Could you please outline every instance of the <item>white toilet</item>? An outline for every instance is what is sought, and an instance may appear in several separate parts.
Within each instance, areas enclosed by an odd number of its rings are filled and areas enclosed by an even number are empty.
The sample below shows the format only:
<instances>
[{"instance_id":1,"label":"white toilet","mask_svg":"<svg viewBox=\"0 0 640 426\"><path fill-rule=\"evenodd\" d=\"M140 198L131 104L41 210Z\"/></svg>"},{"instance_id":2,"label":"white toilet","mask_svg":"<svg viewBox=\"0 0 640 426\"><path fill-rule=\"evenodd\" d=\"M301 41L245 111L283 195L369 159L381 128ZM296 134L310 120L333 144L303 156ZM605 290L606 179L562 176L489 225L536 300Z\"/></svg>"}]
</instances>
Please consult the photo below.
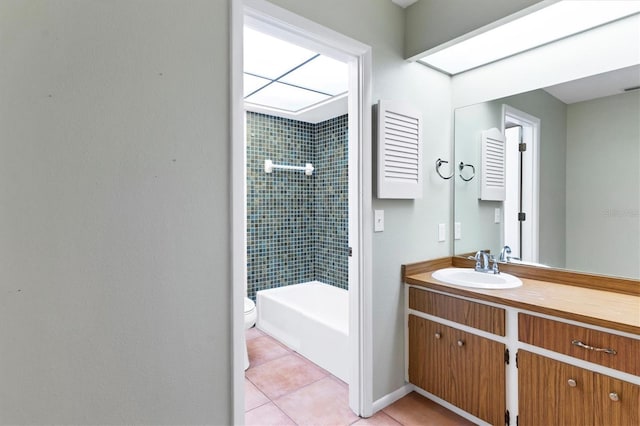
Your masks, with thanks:
<instances>
[{"instance_id":1,"label":"white toilet","mask_svg":"<svg viewBox=\"0 0 640 426\"><path fill-rule=\"evenodd\" d=\"M257 314L255 303L247 297L245 297L244 302L244 309L245 331L254 326L256 322ZM244 351L244 370L248 369L249 365L249 361L246 343L245 340Z\"/></svg>"}]
</instances>

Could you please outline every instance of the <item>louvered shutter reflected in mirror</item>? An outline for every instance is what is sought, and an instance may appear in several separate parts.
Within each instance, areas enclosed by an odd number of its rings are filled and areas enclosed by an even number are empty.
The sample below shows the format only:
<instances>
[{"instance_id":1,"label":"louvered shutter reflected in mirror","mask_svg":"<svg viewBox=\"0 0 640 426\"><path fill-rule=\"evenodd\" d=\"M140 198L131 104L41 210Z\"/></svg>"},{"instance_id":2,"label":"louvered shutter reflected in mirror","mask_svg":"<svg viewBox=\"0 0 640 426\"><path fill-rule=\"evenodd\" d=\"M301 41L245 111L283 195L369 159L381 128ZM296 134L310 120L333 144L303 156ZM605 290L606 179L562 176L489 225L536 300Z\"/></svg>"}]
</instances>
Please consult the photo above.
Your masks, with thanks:
<instances>
[{"instance_id":1,"label":"louvered shutter reflected in mirror","mask_svg":"<svg viewBox=\"0 0 640 426\"><path fill-rule=\"evenodd\" d=\"M505 201L506 185L505 175L506 171L505 164L505 136L496 128L492 128L482 132L481 141L481 160L480 199L490 201Z\"/></svg>"}]
</instances>

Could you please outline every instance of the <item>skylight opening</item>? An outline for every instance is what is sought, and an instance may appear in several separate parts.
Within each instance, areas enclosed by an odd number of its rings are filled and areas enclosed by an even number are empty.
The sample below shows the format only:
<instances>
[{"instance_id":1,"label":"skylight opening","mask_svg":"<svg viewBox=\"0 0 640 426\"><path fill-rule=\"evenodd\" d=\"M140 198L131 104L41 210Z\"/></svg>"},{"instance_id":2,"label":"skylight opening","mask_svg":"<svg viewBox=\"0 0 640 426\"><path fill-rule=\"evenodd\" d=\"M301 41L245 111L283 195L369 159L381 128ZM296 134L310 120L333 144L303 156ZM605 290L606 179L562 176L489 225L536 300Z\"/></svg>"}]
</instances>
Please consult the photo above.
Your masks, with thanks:
<instances>
[{"instance_id":1,"label":"skylight opening","mask_svg":"<svg viewBox=\"0 0 640 426\"><path fill-rule=\"evenodd\" d=\"M333 99L341 98L348 90L348 64L339 61L250 28L244 27L244 98L247 103L261 107L293 113L305 110Z\"/></svg>"},{"instance_id":2,"label":"skylight opening","mask_svg":"<svg viewBox=\"0 0 640 426\"><path fill-rule=\"evenodd\" d=\"M624 1L564 0L495 28L423 57L419 61L449 74L454 75L543 45L590 29L640 12L640 1Z\"/></svg>"},{"instance_id":3,"label":"skylight opening","mask_svg":"<svg viewBox=\"0 0 640 426\"><path fill-rule=\"evenodd\" d=\"M244 71L256 75L270 79L275 79L283 75L292 69L315 56L316 53L285 41L257 31L245 26L244 31Z\"/></svg>"},{"instance_id":4,"label":"skylight opening","mask_svg":"<svg viewBox=\"0 0 640 426\"><path fill-rule=\"evenodd\" d=\"M311 105L327 100L331 96L324 94L277 82L275 82L244 99L247 101L256 105L267 106L277 109L286 111L295 112L306 108Z\"/></svg>"},{"instance_id":5,"label":"skylight opening","mask_svg":"<svg viewBox=\"0 0 640 426\"><path fill-rule=\"evenodd\" d=\"M246 97L249 95L266 86L272 82L272 80L256 76L245 72L243 75L244 95L242 96Z\"/></svg>"}]
</instances>

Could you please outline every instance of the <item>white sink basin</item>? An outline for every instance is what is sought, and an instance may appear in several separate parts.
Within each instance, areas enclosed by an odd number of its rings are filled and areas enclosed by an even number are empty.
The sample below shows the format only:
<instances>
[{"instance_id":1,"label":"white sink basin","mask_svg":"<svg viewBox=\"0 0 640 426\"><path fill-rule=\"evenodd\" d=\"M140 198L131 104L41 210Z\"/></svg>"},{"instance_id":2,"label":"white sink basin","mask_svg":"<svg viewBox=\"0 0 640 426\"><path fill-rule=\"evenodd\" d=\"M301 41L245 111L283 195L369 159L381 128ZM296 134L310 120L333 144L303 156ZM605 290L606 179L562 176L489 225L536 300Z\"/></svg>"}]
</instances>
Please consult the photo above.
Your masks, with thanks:
<instances>
[{"instance_id":1,"label":"white sink basin","mask_svg":"<svg viewBox=\"0 0 640 426\"><path fill-rule=\"evenodd\" d=\"M456 285L473 288L492 289L505 289L514 288L522 286L522 281L518 278L512 275L504 273L494 274L490 273L478 272L473 269L467 268L447 268L435 271L432 275L432 277L443 282Z\"/></svg>"}]
</instances>

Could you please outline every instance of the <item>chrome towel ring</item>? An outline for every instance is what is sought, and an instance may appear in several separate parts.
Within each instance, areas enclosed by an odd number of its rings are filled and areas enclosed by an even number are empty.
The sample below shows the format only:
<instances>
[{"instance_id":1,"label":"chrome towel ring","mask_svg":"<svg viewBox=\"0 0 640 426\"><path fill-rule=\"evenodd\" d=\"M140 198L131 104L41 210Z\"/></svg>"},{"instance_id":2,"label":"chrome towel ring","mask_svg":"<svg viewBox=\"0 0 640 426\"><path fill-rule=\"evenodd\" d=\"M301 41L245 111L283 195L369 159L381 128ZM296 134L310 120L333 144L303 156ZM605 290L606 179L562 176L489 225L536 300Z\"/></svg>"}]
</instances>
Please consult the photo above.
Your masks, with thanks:
<instances>
[{"instance_id":1,"label":"chrome towel ring","mask_svg":"<svg viewBox=\"0 0 640 426\"><path fill-rule=\"evenodd\" d=\"M459 175L462 180L467 182L472 180L475 176L475 168L473 165L469 164L465 164L464 162L460 162L459 165L460 174ZM465 167L467 167L471 168L472 172L471 177L467 178L464 177L462 172Z\"/></svg>"},{"instance_id":2,"label":"chrome towel ring","mask_svg":"<svg viewBox=\"0 0 640 426\"><path fill-rule=\"evenodd\" d=\"M440 173L440 168L442 165L443 164L448 164L449 162L445 160L438 158L436 161L436 171L439 176L443 179L447 180L452 178L453 177L455 173L453 173L449 176L443 176L441 172Z\"/></svg>"}]
</instances>

